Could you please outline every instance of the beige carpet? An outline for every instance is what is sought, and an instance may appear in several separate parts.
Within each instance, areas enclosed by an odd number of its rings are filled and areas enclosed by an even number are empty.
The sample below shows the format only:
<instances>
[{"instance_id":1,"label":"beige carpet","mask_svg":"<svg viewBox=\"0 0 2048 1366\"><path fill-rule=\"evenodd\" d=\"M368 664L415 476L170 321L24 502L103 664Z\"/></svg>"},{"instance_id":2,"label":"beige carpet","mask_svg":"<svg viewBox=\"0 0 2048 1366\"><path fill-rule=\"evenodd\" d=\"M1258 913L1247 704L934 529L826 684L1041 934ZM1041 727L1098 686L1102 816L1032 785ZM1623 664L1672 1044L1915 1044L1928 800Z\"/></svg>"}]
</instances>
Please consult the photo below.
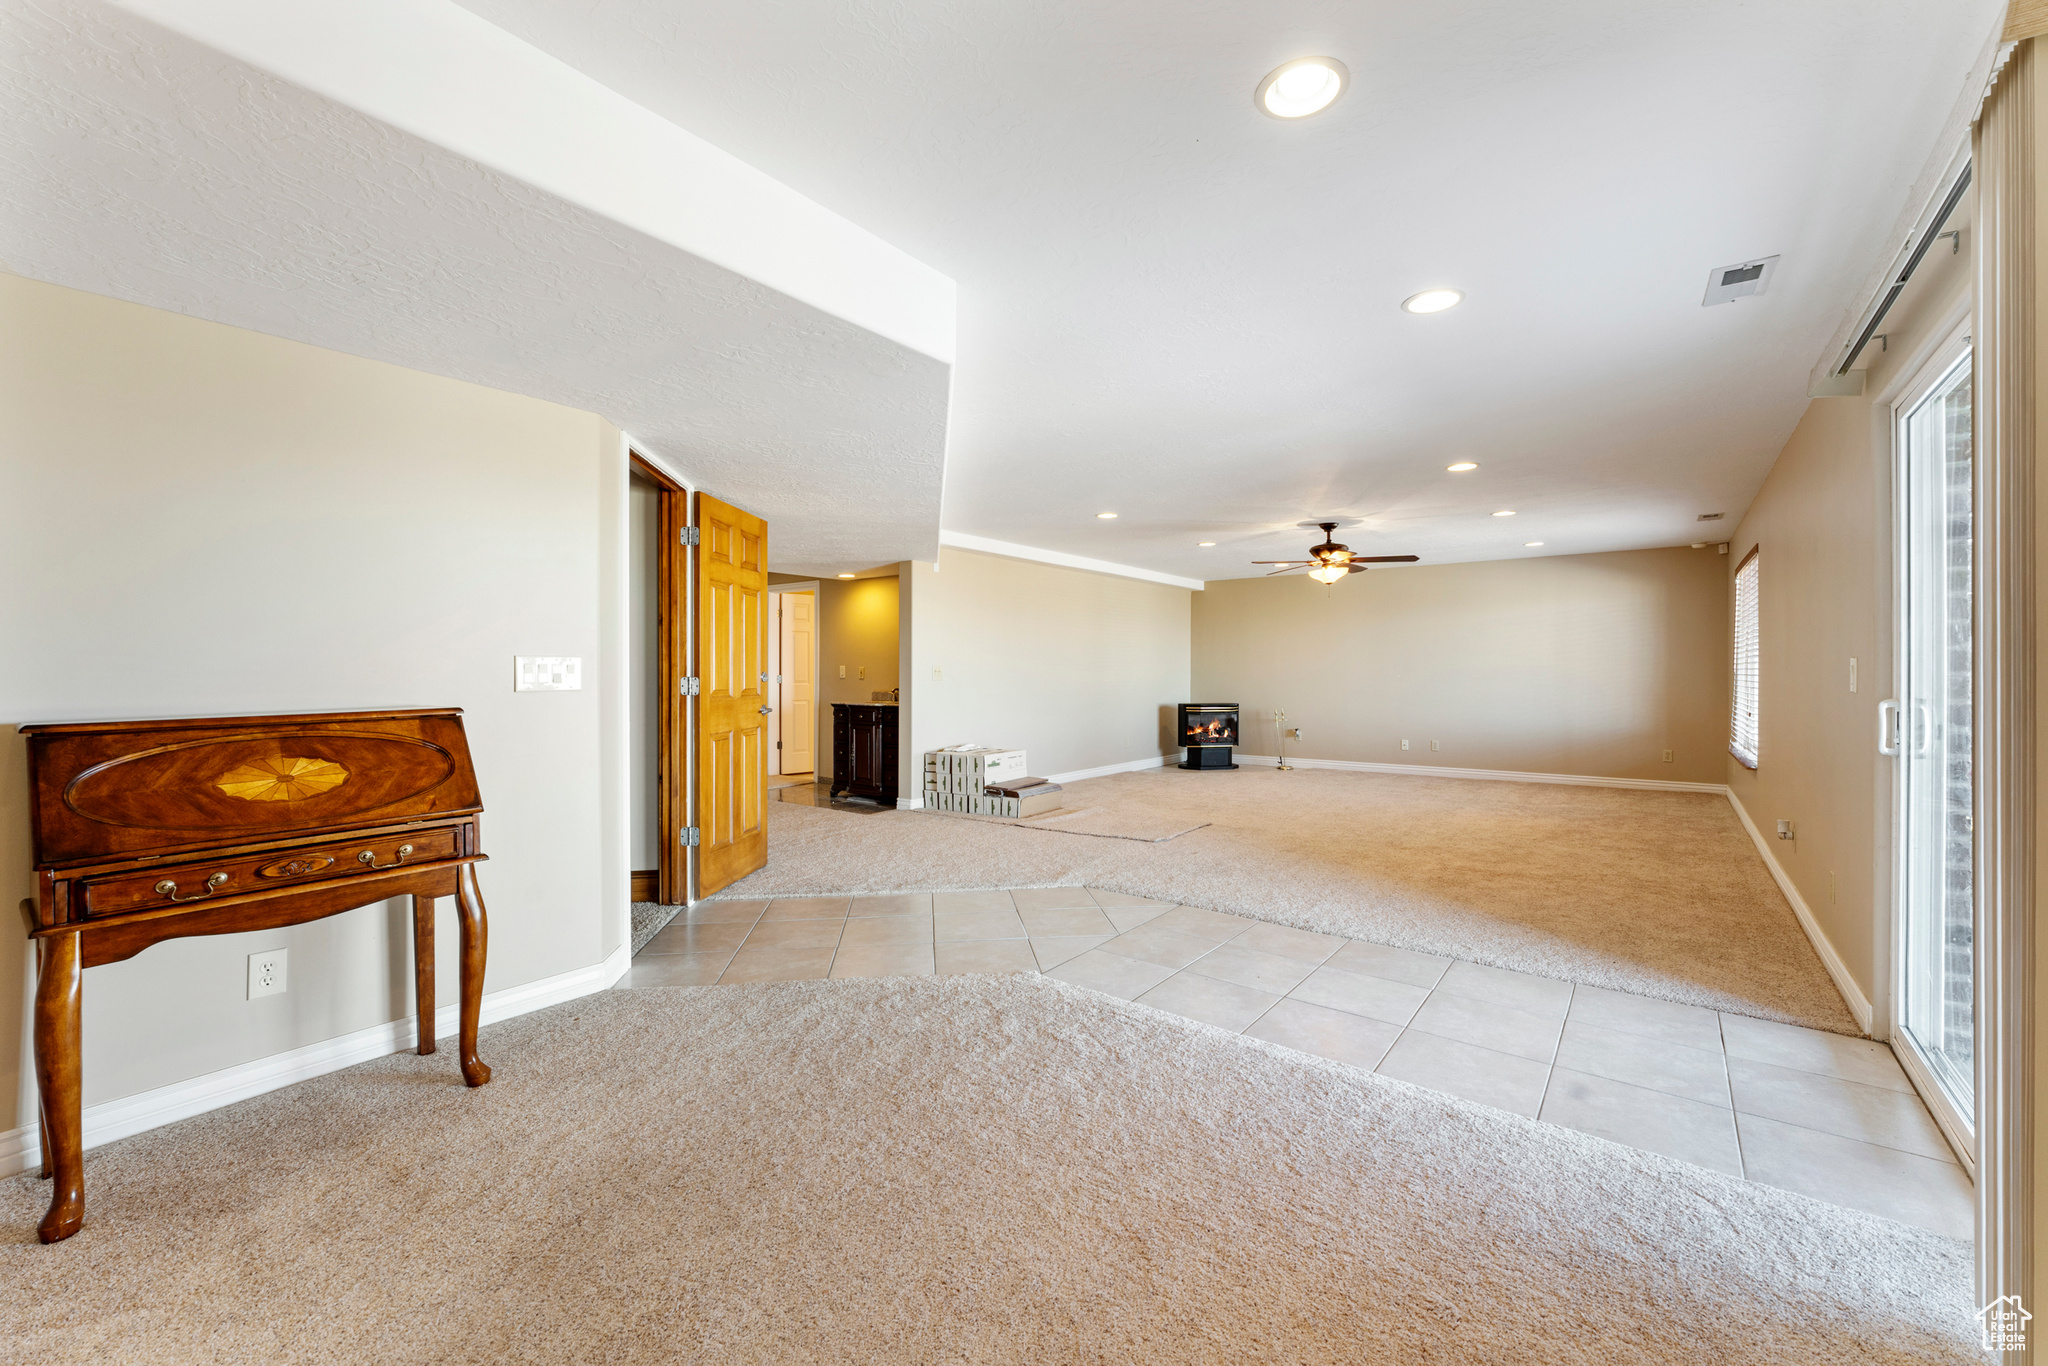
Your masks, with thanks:
<instances>
[{"instance_id":1,"label":"beige carpet","mask_svg":"<svg viewBox=\"0 0 2048 1366\"><path fill-rule=\"evenodd\" d=\"M388 1058L95 1151L86 1229L51 1249L31 1241L45 1188L29 1177L0 1183L0 1359L36 1363L1261 1363L1880 1363L1973 1361L1967 1245L1308 1058L1039 979L981 977L612 992L486 1030L492 1084L468 1093L447 1056Z\"/></svg>"},{"instance_id":2,"label":"beige carpet","mask_svg":"<svg viewBox=\"0 0 2048 1366\"><path fill-rule=\"evenodd\" d=\"M1096 839L913 811L851 817L825 810L770 804L770 865L723 893L731 897L1082 884L1265 919L1282 924L1842 1033L1857 1032L1852 1018L1725 798L1715 795L1321 771L1246 768L1235 772L1146 771L1070 784L1070 801L1117 814L1135 829L1207 823L1164 843Z\"/></svg>"},{"instance_id":3,"label":"beige carpet","mask_svg":"<svg viewBox=\"0 0 2048 1366\"><path fill-rule=\"evenodd\" d=\"M982 816L965 813L931 813L955 819L989 822L1091 837L1128 839L1151 843L1165 842L1208 823L1191 822L1184 818L1160 818L1122 805L1114 808L1086 807L1068 807L1030 817L1014 818Z\"/></svg>"},{"instance_id":4,"label":"beige carpet","mask_svg":"<svg viewBox=\"0 0 2048 1366\"><path fill-rule=\"evenodd\" d=\"M630 905L632 930L630 951L635 957L650 939L673 920L681 911L683 907L653 902L635 902Z\"/></svg>"}]
</instances>

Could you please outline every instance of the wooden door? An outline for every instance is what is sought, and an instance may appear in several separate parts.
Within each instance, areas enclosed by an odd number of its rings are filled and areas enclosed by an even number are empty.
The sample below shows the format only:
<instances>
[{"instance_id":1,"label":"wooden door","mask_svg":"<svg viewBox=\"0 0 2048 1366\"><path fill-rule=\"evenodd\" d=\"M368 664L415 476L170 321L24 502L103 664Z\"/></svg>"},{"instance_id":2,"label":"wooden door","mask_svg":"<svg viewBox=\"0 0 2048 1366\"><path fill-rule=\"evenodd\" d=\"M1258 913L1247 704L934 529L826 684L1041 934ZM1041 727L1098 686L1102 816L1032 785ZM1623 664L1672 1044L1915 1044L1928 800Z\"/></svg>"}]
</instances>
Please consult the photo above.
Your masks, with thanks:
<instances>
[{"instance_id":1,"label":"wooden door","mask_svg":"<svg viewBox=\"0 0 2048 1366\"><path fill-rule=\"evenodd\" d=\"M785 774L814 773L817 730L815 632L815 595L810 593L787 593L779 595L782 615L781 761L780 771Z\"/></svg>"},{"instance_id":2,"label":"wooden door","mask_svg":"<svg viewBox=\"0 0 2048 1366\"><path fill-rule=\"evenodd\" d=\"M767 857L764 800L766 772L765 720L767 715L766 522L701 493L696 498L700 544L697 559L698 660L702 675L698 712L697 784L699 829L698 894L706 897L765 865Z\"/></svg>"}]
</instances>

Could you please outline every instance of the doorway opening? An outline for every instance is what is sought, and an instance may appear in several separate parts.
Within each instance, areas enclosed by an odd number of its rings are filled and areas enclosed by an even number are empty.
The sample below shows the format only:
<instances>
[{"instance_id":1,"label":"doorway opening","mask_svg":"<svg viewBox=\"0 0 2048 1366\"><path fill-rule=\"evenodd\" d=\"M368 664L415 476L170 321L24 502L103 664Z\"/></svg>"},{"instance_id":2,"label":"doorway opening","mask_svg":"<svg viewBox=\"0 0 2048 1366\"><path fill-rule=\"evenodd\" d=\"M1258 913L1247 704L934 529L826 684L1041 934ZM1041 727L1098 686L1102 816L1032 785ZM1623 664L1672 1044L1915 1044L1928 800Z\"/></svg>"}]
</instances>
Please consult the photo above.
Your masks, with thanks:
<instances>
[{"instance_id":1,"label":"doorway opening","mask_svg":"<svg viewBox=\"0 0 2048 1366\"><path fill-rule=\"evenodd\" d=\"M817 778L819 669L818 586L816 581L783 583L770 586L770 670L774 710L769 719L770 735L769 771L771 788L812 783Z\"/></svg>"},{"instance_id":2,"label":"doorway opening","mask_svg":"<svg viewBox=\"0 0 2048 1366\"><path fill-rule=\"evenodd\" d=\"M792 575L771 575L770 592L779 606L774 618L778 658L775 668L779 749L770 781L775 800L864 812L896 808L896 755L880 755L876 742L886 734L892 744L898 728L874 724L879 715L893 717L900 700L900 568L892 564L828 578L804 580Z\"/></svg>"},{"instance_id":3,"label":"doorway opening","mask_svg":"<svg viewBox=\"0 0 2048 1366\"><path fill-rule=\"evenodd\" d=\"M692 590L686 531L690 524L690 490L636 452L631 455L628 492L629 618L628 647L629 841L634 951L689 902L694 870L685 833L692 823L688 757L691 732L685 685L691 672L690 618Z\"/></svg>"}]
</instances>

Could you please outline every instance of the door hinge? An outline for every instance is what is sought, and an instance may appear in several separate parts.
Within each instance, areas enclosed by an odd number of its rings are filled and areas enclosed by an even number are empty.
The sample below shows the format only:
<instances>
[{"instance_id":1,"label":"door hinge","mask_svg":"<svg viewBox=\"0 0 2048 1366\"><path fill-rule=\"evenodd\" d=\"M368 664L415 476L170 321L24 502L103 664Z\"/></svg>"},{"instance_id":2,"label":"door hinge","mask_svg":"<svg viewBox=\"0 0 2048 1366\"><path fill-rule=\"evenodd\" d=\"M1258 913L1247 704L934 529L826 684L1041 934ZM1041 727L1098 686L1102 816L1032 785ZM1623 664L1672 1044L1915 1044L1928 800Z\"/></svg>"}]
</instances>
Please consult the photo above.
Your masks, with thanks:
<instances>
[{"instance_id":1,"label":"door hinge","mask_svg":"<svg viewBox=\"0 0 2048 1366\"><path fill-rule=\"evenodd\" d=\"M685 526L680 528L680 543L686 546L696 546L701 544L701 532L699 527L693 526Z\"/></svg>"},{"instance_id":2,"label":"door hinge","mask_svg":"<svg viewBox=\"0 0 2048 1366\"><path fill-rule=\"evenodd\" d=\"M694 825L683 827L680 832L680 844L685 847L700 847L700 827Z\"/></svg>"},{"instance_id":3,"label":"door hinge","mask_svg":"<svg viewBox=\"0 0 2048 1366\"><path fill-rule=\"evenodd\" d=\"M699 676L684 676L679 679L679 694L685 696L699 696L701 691L701 682Z\"/></svg>"}]
</instances>

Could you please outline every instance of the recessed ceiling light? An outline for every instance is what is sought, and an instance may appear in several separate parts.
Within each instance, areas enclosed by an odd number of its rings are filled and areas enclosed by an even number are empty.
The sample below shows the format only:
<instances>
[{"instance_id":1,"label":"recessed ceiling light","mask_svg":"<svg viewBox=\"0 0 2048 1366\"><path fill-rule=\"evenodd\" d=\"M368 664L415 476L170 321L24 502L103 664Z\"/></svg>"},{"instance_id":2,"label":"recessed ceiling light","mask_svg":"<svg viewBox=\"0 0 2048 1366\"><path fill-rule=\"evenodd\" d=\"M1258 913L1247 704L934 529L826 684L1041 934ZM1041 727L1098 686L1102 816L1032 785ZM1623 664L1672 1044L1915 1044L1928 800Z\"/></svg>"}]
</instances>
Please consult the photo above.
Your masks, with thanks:
<instances>
[{"instance_id":1,"label":"recessed ceiling light","mask_svg":"<svg viewBox=\"0 0 2048 1366\"><path fill-rule=\"evenodd\" d=\"M1330 56L1311 56L1285 63L1268 74L1255 89L1255 103L1261 111L1276 119L1291 120L1315 114L1331 105L1348 87L1349 73L1344 64Z\"/></svg>"},{"instance_id":2,"label":"recessed ceiling light","mask_svg":"<svg viewBox=\"0 0 2048 1366\"><path fill-rule=\"evenodd\" d=\"M1439 288L1422 291L1404 300L1401 306L1405 311L1416 314L1431 314L1449 309L1461 302L1464 296L1458 289Z\"/></svg>"},{"instance_id":3,"label":"recessed ceiling light","mask_svg":"<svg viewBox=\"0 0 2048 1366\"><path fill-rule=\"evenodd\" d=\"M1118 518L1118 514L1114 512L1102 512L1097 514L1098 519L1109 520Z\"/></svg>"},{"instance_id":4,"label":"recessed ceiling light","mask_svg":"<svg viewBox=\"0 0 2048 1366\"><path fill-rule=\"evenodd\" d=\"M856 577L856 575L849 573L840 573L837 577L841 579L852 579Z\"/></svg>"},{"instance_id":5,"label":"recessed ceiling light","mask_svg":"<svg viewBox=\"0 0 2048 1366\"><path fill-rule=\"evenodd\" d=\"M1500 510L1491 514L1495 517L1511 517L1517 514L1512 510Z\"/></svg>"},{"instance_id":6,"label":"recessed ceiling light","mask_svg":"<svg viewBox=\"0 0 2048 1366\"><path fill-rule=\"evenodd\" d=\"M1478 468L1477 462L1464 461L1452 464L1445 468L1451 472L1466 472Z\"/></svg>"},{"instance_id":7,"label":"recessed ceiling light","mask_svg":"<svg viewBox=\"0 0 2048 1366\"><path fill-rule=\"evenodd\" d=\"M1213 542L1201 542L1197 544L1200 547L1212 547L1217 543Z\"/></svg>"},{"instance_id":8,"label":"recessed ceiling light","mask_svg":"<svg viewBox=\"0 0 2048 1366\"><path fill-rule=\"evenodd\" d=\"M1540 547L1544 545L1544 542L1540 541L1533 541L1525 543L1525 547L1530 548Z\"/></svg>"}]
</instances>

